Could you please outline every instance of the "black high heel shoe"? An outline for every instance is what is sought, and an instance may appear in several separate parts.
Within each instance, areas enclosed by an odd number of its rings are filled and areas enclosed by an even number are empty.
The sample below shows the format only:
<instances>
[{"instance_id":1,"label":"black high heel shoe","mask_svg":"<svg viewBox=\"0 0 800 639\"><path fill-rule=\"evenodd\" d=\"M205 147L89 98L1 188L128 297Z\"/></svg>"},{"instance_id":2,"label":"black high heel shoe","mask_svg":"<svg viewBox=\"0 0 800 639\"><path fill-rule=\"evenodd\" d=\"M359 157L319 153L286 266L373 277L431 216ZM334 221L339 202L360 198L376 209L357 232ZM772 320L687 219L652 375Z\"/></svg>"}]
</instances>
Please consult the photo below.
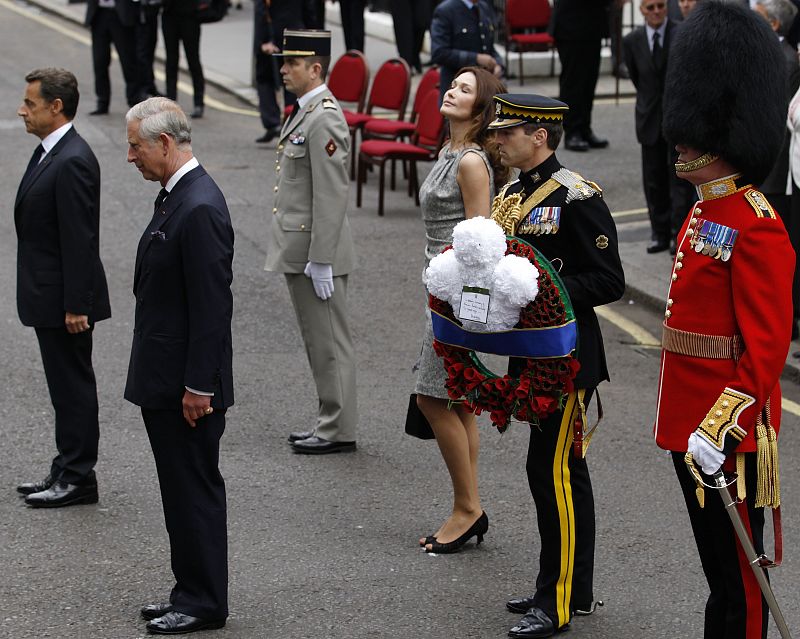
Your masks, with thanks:
<instances>
[{"instance_id":1,"label":"black high heel shoe","mask_svg":"<svg viewBox=\"0 0 800 639\"><path fill-rule=\"evenodd\" d=\"M488 530L488 517L484 511L481 515L467 531L454 541L446 543L440 543L434 539L430 544L431 548L424 547L427 553L448 554L457 552L466 542L474 536L477 536L476 545L479 545L483 540L484 536Z\"/></svg>"},{"instance_id":2,"label":"black high heel shoe","mask_svg":"<svg viewBox=\"0 0 800 639\"><path fill-rule=\"evenodd\" d=\"M420 543L421 548L426 546L426 545L434 543L436 541L436 537L434 535L430 535L425 537L424 541Z\"/></svg>"}]
</instances>

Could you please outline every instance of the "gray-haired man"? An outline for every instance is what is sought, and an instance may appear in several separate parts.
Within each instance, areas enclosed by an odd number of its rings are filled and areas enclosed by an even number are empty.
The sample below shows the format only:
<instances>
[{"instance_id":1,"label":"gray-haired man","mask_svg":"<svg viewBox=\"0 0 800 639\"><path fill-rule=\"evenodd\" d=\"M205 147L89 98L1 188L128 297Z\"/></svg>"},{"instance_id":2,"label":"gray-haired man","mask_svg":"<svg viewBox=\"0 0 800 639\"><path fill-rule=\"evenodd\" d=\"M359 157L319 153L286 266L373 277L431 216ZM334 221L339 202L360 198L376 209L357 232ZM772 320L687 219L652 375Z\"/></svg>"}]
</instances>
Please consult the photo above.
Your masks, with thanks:
<instances>
[{"instance_id":1,"label":"gray-haired man","mask_svg":"<svg viewBox=\"0 0 800 639\"><path fill-rule=\"evenodd\" d=\"M133 107L127 114L128 161L136 166L146 180L158 181L163 187L156 200L154 214L138 245L133 285L136 302L133 343L124 398L140 407L155 458L171 552L171 564L176 582L167 603L150 604L140 610L150 632L158 634L179 634L225 626L227 615L227 548L225 483L218 469L219 441L224 431L226 409L233 404L232 344L231 340L233 231L225 199L221 191L192 154L190 125L180 106L165 98L151 98Z\"/></svg>"}]
</instances>

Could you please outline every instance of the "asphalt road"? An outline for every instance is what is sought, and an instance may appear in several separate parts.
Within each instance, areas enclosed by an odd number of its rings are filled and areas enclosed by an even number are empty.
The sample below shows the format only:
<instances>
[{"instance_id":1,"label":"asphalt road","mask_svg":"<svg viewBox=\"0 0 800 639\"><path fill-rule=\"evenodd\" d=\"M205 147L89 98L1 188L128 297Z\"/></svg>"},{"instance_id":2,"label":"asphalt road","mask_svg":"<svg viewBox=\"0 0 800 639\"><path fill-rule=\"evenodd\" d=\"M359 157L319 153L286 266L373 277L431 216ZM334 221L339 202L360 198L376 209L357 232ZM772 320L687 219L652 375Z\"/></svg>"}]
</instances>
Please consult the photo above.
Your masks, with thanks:
<instances>
[{"instance_id":1,"label":"asphalt road","mask_svg":"<svg viewBox=\"0 0 800 639\"><path fill-rule=\"evenodd\" d=\"M526 425L514 424L502 438L484 420L480 489L491 527L484 543L454 556L429 556L419 550L416 539L435 530L449 509L450 491L445 469L434 443L410 439L401 432L422 330L421 266L424 234L417 210L401 190L388 196L385 219L377 219L375 177L365 192L365 208L350 210L361 266L351 277L352 323L359 366L360 433L358 453L317 458L292 455L285 441L287 432L312 425L317 403L283 278L262 271L274 181L274 151L251 143L261 131L257 119L208 109L206 118L195 123L194 152L226 193L236 231L234 343L237 405L230 411L221 453L229 500L231 618L219 638L344 639L366 638L435 639L502 637L517 618L503 610L506 597L532 592L538 549L534 510L525 479ZM158 189L126 163L122 77L115 67L111 115L88 118L93 103L90 53L85 44L0 6L0 301L0 388L6 389L0 407L3 454L0 470L0 636L16 639L124 639L145 636L138 606L165 598L172 583L155 469L138 410L122 399L133 313L131 288L135 247ZM20 326L15 309L15 237L12 208L17 185L36 142L15 115L28 69L52 64L74 70L84 93L75 125L97 153L103 169L101 250L111 289L113 317L95 330L95 366L100 386L100 504L48 511L26 509L13 490L18 481L43 477L53 451L52 416L33 330ZM603 319L613 383L600 388L606 415L589 453L597 501L596 596L607 603L598 614L574 621L572 636L596 639L669 639L701 636L705 585L669 458L651 442L658 355L641 329L658 336L659 315L625 299L610 309L641 328L633 333ZM604 185L613 210L641 208L638 147L633 134L632 103L596 105L595 129L613 140L611 150L583 155L560 153L561 160ZM796 416L785 413L782 434L785 564L771 575L790 626L800 628L798 544L799 442ZM647 226L633 216L619 226L622 240L643 239ZM787 384L786 395L798 401L798 388Z\"/></svg>"}]
</instances>

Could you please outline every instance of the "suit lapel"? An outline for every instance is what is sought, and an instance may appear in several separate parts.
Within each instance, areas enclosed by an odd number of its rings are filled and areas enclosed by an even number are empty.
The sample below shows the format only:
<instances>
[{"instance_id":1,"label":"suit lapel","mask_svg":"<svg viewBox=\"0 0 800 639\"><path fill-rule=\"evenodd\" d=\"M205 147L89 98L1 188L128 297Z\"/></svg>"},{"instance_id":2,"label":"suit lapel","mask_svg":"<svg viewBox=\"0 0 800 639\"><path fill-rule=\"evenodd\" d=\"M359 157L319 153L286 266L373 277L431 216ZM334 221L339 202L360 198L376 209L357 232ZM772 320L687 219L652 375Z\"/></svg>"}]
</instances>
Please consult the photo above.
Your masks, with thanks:
<instances>
[{"instance_id":1,"label":"suit lapel","mask_svg":"<svg viewBox=\"0 0 800 639\"><path fill-rule=\"evenodd\" d=\"M155 211L138 244L135 265L133 290L136 294L143 259L147 251L163 226L172 215L176 211L182 206L184 193L194 181L206 173L202 166L198 166L190 171L180 179L159 208Z\"/></svg>"},{"instance_id":2,"label":"suit lapel","mask_svg":"<svg viewBox=\"0 0 800 639\"><path fill-rule=\"evenodd\" d=\"M68 144L71 139L77 135L73 125L64 135L49 153L48 152L33 171L27 180L23 180L20 184L15 202L15 210L25 195L36 181L47 169L54 161L60 151Z\"/></svg>"}]
</instances>

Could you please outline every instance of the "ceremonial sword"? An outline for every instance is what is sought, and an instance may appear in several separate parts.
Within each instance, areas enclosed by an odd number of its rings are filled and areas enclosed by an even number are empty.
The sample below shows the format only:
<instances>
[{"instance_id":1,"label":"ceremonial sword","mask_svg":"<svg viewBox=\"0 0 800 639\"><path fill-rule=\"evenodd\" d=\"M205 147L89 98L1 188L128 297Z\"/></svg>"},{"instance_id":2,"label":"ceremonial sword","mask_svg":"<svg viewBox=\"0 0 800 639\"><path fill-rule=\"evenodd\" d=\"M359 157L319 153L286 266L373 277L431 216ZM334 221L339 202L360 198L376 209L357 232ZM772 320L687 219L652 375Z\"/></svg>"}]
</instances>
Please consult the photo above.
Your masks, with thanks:
<instances>
[{"instance_id":1,"label":"ceremonial sword","mask_svg":"<svg viewBox=\"0 0 800 639\"><path fill-rule=\"evenodd\" d=\"M757 580L762 593L779 630L782 639L791 639L791 635L768 580L760 563L760 557L756 552L749 535L736 508L736 500L732 497L722 471L720 470L713 475L714 482L729 516L745 555L748 560Z\"/></svg>"}]
</instances>

